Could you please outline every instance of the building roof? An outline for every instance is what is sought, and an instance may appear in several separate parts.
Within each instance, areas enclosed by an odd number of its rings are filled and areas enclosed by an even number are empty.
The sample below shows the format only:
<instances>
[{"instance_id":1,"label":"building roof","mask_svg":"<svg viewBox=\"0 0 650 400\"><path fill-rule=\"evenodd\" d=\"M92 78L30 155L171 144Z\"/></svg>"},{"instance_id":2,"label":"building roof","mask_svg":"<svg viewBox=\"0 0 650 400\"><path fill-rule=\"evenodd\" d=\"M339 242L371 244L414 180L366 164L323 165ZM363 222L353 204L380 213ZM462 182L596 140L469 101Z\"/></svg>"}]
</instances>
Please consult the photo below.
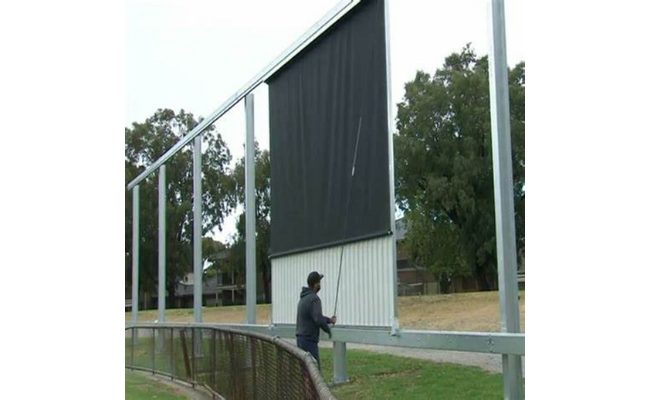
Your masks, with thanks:
<instances>
[{"instance_id":1,"label":"building roof","mask_svg":"<svg viewBox=\"0 0 650 400\"><path fill-rule=\"evenodd\" d=\"M227 286L227 287L231 287L232 285L220 285L218 279L218 274L212 277L204 280L202 287L203 287L202 291L204 295L209 295L216 294L218 289L223 289ZM176 286L176 296L193 295L193 283L187 284L188 283L179 282Z\"/></svg>"}]
</instances>

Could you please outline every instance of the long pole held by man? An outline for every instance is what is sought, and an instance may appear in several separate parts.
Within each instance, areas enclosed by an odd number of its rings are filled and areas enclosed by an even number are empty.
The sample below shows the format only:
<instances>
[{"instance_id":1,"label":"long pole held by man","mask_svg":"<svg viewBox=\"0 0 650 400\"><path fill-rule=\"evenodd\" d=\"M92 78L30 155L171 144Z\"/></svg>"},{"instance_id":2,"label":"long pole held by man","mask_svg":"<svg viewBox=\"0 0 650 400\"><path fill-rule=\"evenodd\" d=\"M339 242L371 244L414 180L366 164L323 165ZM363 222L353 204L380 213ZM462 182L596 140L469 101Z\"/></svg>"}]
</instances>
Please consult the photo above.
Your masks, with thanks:
<instances>
[{"instance_id":1,"label":"long pole held by man","mask_svg":"<svg viewBox=\"0 0 650 400\"><path fill-rule=\"evenodd\" d=\"M317 362L320 370L320 359L318 346L321 329L327 333L331 339L331 331L329 325L336 325L336 316L329 317L323 316L322 311L321 300L317 294L321 288L321 280L325 276L313 270L307 277L307 287L303 287L300 295L300 299L298 303L297 315L296 332L297 346L303 350L309 352Z\"/></svg>"}]
</instances>

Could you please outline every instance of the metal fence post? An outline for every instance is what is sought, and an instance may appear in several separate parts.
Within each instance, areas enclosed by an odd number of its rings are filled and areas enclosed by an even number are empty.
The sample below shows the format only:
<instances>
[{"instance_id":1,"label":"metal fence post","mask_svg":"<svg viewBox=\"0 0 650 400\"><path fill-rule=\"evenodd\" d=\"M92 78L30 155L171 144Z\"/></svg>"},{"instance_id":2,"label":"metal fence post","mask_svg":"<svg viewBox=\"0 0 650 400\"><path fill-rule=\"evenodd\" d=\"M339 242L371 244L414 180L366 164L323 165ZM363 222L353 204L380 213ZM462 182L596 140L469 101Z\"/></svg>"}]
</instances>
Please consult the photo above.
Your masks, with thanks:
<instances>
[{"instance_id":1,"label":"metal fence post","mask_svg":"<svg viewBox=\"0 0 650 400\"><path fill-rule=\"evenodd\" d=\"M132 299L131 304L132 322L137 323L139 304L138 305L139 277L139 185L137 185L133 188L132 197L133 195L132 210L133 215L132 220Z\"/></svg>"},{"instance_id":2,"label":"metal fence post","mask_svg":"<svg viewBox=\"0 0 650 400\"><path fill-rule=\"evenodd\" d=\"M393 132L395 131L392 107L392 95L390 37L390 27L389 0L385 0L384 7L385 40L386 56L386 83L387 97L388 153L389 159L388 164L390 207L390 220L391 232L393 232L393 239L391 243L392 263L391 285L393 290L392 297L392 309L391 334L397 334L399 330L398 290L397 256L395 215L394 204L395 206L395 193L394 170Z\"/></svg>"},{"instance_id":3,"label":"metal fence post","mask_svg":"<svg viewBox=\"0 0 650 400\"><path fill-rule=\"evenodd\" d=\"M246 262L246 306L247 324L256 324L256 301L257 297L256 278L256 238L255 234L256 230L255 179L255 149L254 126L254 96L251 92L245 98L246 124L245 189L245 221L246 227L245 240L246 254L245 258Z\"/></svg>"},{"instance_id":4,"label":"metal fence post","mask_svg":"<svg viewBox=\"0 0 650 400\"><path fill-rule=\"evenodd\" d=\"M136 328L132 328L131 331L131 354L131 367L135 366L134 365L134 356L135 338L135 332Z\"/></svg>"},{"instance_id":5,"label":"metal fence post","mask_svg":"<svg viewBox=\"0 0 650 400\"><path fill-rule=\"evenodd\" d=\"M254 400L258 398L257 393L258 386L257 377L257 366L256 343L257 339L253 338L249 338L249 342L251 346L251 357L252 361L251 365L252 375L252 384L253 398Z\"/></svg>"},{"instance_id":6,"label":"metal fence post","mask_svg":"<svg viewBox=\"0 0 650 400\"><path fill-rule=\"evenodd\" d=\"M171 379L173 380L176 374L175 360L174 351L174 328L170 328L170 337L171 347L170 351L171 355L170 354L171 360Z\"/></svg>"},{"instance_id":7,"label":"metal fence post","mask_svg":"<svg viewBox=\"0 0 650 400\"><path fill-rule=\"evenodd\" d=\"M333 383L338 384L347 383L349 379L347 371L346 344L345 342L333 341L333 365L334 369L333 374Z\"/></svg>"},{"instance_id":8,"label":"metal fence post","mask_svg":"<svg viewBox=\"0 0 650 400\"><path fill-rule=\"evenodd\" d=\"M158 322L165 322L166 292L166 209L166 167L163 163L159 170L158 195L159 193L158 203L159 207L158 222L158 226L159 230L158 235Z\"/></svg>"},{"instance_id":9,"label":"metal fence post","mask_svg":"<svg viewBox=\"0 0 650 400\"><path fill-rule=\"evenodd\" d=\"M192 382L192 384L193 388L196 381L196 358L197 354L196 349L196 333L195 335L196 328L191 328L192 336L191 340L192 342L192 347L191 345L192 350L191 355L191 376L190 378Z\"/></svg>"},{"instance_id":10,"label":"metal fence post","mask_svg":"<svg viewBox=\"0 0 650 400\"><path fill-rule=\"evenodd\" d=\"M187 379L191 381L192 373L191 362L190 358L191 356L190 351L194 350L188 350L188 347L186 337L186 328L180 328L179 333L181 341L181 350L183 354L183 358ZM193 347L193 343L190 343L190 347L194 348Z\"/></svg>"},{"instance_id":11,"label":"metal fence post","mask_svg":"<svg viewBox=\"0 0 650 400\"><path fill-rule=\"evenodd\" d=\"M495 202L495 216L501 321L502 332L520 333L519 318L518 291L516 277L517 265L513 189L511 140L510 134L509 91L506 48L504 1L500 0L492 0L490 13L490 43L489 66L492 137L492 149ZM503 365L504 393L505 399L523 399L522 365L520 356L504 354L502 359Z\"/></svg>"},{"instance_id":12,"label":"metal fence post","mask_svg":"<svg viewBox=\"0 0 650 400\"><path fill-rule=\"evenodd\" d=\"M217 385L216 380L217 379L216 372L217 368L216 357L216 330L212 328L212 353L211 372L212 384L212 388L216 393L217 389Z\"/></svg>"},{"instance_id":13,"label":"metal fence post","mask_svg":"<svg viewBox=\"0 0 650 400\"><path fill-rule=\"evenodd\" d=\"M234 342L234 337L232 332L227 332L227 341L229 349L229 360L230 362L229 371L231 386L231 393L233 398L238 398L237 393L238 395L237 387L238 389L236 373L237 375L238 366L236 362L235 353L236 350Z\"/></svg>"},{"instance_id":14,"label":"metal fence post","mask_svg":"<svg viewBox=\"0 0 650 400\"><path fill-rule=\"evenodd\" d=\"M194 310L194 321L198 323L202 322L202 249L202 193L201 180L202 160L201 147L202 135L200 134L194 139L193 160L193 233L193 266L194 278L193 296Z\"/></svg>"},{"instance_id":15,"label":"metal fence post","mask_svg":"<svg viewBox=\"0 0 650 400\"><path fill-rule=\"evenodd\" d=\"M151 328L152 338L151 344L152 362L152 366L151 370L152 374L155 374L155 363L156 343L156 329Z\"/></svg>"}]
</instances>

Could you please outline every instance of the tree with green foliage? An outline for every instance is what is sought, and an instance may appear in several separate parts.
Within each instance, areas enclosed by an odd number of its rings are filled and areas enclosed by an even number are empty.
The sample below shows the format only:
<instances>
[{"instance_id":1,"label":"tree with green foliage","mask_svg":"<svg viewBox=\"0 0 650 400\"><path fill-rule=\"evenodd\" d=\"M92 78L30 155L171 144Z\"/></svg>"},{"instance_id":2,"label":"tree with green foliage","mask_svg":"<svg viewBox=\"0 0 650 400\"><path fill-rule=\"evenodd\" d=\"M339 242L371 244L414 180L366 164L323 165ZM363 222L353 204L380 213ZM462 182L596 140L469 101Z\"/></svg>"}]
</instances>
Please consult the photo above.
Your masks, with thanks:
<instances>
[{"instance_id":1,"label":"tree with green foliage","mask_svg":"<svg viewBox=\"0 0 650 400\"><path fill-rule=\"evenodd\" d=\"M257 270L262 273L262 282L257 282L263 286L265 302L271 302L271 264L269 259L270 237L270 212L271 208L270 165L270 154L268 150L260 151L256 142L255 151L255 161L256 221L256 258ZM237 219L236 230L230 249L230 263L238 271L245 271L245 210ZM236 184L237 197L240 204L245 204L245 161L243 157L237 163L234 169L233 174Z\"/></svg>"},{"instance_id":2,"label":"tree with green foliage","mask_svg":"<svg viewBox=\"0 0 650 400\"><path fill-rule=\"evenodd\" d=\"M192 146L186 146L166 162L166 251L167 270L165 283L167 292L173 301L175 284L187 273L192 271L193 210L193 195ZM168 109L160 109L143 123L133 123L131 128L125 128L125 183L130 182L188 133L199 123L193 115L182 110L177 113ZM211 126L202 135L203 146L202 159L202 231L203 235L222 225L224 219L231 211L236 203L235 184L229 169L231 154L221 136ZM155 172L140 183L140 287L144 292L153 293L157 290L158 261L158 176ZM128 190L125 194L126 213L125 236L127 282L131 281L132 193ZM212 253L206 252L203 257L210 257Z\"/></svg>"},{"instance_id":3,"label":"tree with green foliage","mask_svg":"<svg viewBox=\"0 0 650 400\"><path fill-rule=\"evenodd\" d=\"M403 101L398 104L397 126L398 132L394 137L396 173L396 196L398 205L404 212L408 227L407 245L416 263L430 270L440 279L442 291L449 291L448 284L453 277L475 277L481 290L495 289L497 268L496 256L494 194L493 186L488 61L487 56L478 58L468 44L462 50L447 57L442 68L437 70L433 77L421 71L417 72L414 80L406 84ZM525 160L524 155L525 109L525 64L521 62L509 71L511 128L517 246L521 249L524 245Z\"/></svg>"},{"instance_id":4,"label":"tree with green foliage","mask_svg":"<svg viewBox=\"0 0 650 400\"><path fill-rule=\"evenodd\" d=\"M210 264L203 270L204 278L211 278L217 275L223 268L223 264L224 254L226 254L228 250L226 245L209 237L203 237L202 244L202 255L205 262Z\"/></svg>"}]
</instances>

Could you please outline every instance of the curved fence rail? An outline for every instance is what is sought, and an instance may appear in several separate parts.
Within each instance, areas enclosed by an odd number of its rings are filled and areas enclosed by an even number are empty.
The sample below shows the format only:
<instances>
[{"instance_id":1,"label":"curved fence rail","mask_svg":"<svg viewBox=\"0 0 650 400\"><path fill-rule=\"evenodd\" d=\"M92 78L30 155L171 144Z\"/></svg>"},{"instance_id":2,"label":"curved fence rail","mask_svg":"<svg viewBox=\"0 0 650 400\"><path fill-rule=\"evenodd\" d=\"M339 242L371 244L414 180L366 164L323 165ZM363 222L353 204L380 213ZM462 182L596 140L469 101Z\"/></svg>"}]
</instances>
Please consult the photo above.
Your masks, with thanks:
<instances>
[{"instance_id":1,"label":"curved fence rail","mask_svg":"<svg viewBox=\"0 0 650 400\"><path fill-rule=\"evenodd\" d=\"M319 371L316 362L308 353L288 344L277 337L219 327L191 326L173 326L164 324L146 325L125 327L125 360L126 368L148 371L204 387L216 396L232 399L334 399Z\"/></svg>"}]
</instances>

